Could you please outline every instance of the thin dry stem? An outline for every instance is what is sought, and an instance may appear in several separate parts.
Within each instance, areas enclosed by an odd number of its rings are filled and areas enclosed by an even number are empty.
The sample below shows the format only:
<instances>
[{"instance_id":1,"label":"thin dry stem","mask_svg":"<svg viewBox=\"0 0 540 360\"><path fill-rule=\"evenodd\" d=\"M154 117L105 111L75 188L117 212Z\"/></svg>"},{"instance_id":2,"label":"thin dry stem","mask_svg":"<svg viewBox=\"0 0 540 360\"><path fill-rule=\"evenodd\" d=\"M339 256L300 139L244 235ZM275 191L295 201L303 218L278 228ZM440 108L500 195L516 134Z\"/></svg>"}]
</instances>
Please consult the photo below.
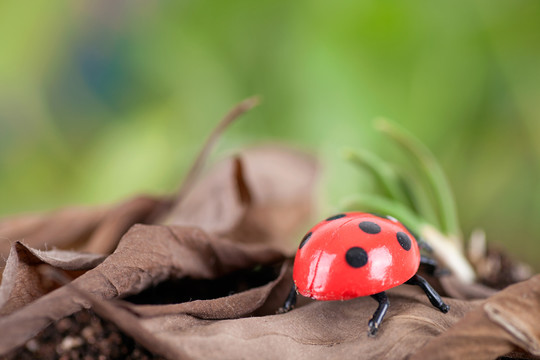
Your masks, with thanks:
<instances>
[{"instance_id":1,"label":"thin dry stem","mask_svg":"<svg viewBox=\"0 0 540 360\"><path fill-rule=\"evenodd\" d=\"M217 141L225 129L238 118L243 114L259 104L261 99L257 96L255 96L244 100L231 109L218 124L207 139L198 155L187 174L180 188L176 197L176 202L180 202L189 191L196 178L198 177L206 161Z\"/></svg>"}]
</instances>

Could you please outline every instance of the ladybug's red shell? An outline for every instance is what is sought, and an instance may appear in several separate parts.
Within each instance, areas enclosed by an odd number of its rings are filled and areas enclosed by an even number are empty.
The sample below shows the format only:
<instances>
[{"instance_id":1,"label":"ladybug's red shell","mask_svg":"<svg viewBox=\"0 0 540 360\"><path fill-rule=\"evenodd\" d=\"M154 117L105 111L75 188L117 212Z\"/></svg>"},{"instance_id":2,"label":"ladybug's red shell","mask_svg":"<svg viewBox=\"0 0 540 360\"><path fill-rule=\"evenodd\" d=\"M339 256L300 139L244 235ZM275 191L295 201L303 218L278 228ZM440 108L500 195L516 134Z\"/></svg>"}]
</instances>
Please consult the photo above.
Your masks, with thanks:
<instances>
[{"instance_id":1,"label":"ladybug's red shell","mask_svg":"<svg viewBox=\"0 0 540 360\"><path fill-rule=\"evenodd\" d=\"M358 212L351 212L334 216L321 222L311 229L302 241L296 255L293 274L294 281L298 291L301 295L320 300L344 300L378 293L404 283L417 273L420 262L420 252L417 242L410 232L396 220Z\"/></svg>"}]
</instances>

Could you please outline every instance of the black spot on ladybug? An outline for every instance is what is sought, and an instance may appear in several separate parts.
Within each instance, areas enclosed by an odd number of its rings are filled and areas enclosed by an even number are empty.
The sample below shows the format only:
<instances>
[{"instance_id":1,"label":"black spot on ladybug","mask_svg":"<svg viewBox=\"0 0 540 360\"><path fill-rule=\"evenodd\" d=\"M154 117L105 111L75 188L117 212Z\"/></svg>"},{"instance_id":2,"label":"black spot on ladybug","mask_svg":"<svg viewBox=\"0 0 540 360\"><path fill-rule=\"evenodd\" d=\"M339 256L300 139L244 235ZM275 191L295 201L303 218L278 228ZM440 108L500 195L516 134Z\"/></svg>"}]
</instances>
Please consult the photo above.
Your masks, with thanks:
<instances>
[{"instance_id":1,"label":"black spot on ladybug","mask_svg":"<svg viewBox=\"0 0 540 360\"><path fill-rule=\"evenodd\" d=\"M405 228L413 237L416 242L418 237L417 234L410 229L410 228L403 224L402 224Z\"/></svg>"},{"instance_id":2,"label":"black spot on ladybug","mask_svg":"<svg viewBox=\"0 0 540 360\"><path fill-rule=\"evenodd\" d=\"M359 247L351 247L346 253L345 257L347 262L350 266L355 268L359 268L365 265L367 265L366 264L368 260L368 256L367 252L363 249Z\"/></svg>"},{"instance_id":3,"label":"black spot on ladybug","mask_svg":"<svg viewBox=\"0 0 540 360\"><path fill-rule=\"evenodd\" d=\"M342 218L346 216L346 214L339 214L332 216L324 220L326 221L330 221Z\"/></svg>"},{"instance_id":4,"label":"black spot on ladybug","mask_svg":"<svg viewBox=\"0 0 540 360\"><path fill-rule=\"evenodd\" d=\"M404 250L409 251L411 248L411 241L409 237L406 233L402 232L397 232L396 236L399 243Z\"/></svg>"},{"instance_id":5,"label":"black spot on ladybug","mask_svg":"<svg viewBox=\"0 0 540 360\"><path fill-rule=\"evenodd\" d=\"M381 230L380 226L373 222L369 221L364 221L359 224L359 228L364 232L370 234L378 234Z\"/></svg>"},{"instance_id":6,"label":"black spot on ladybug","mask_svg":"<svg viewBox=\"0 0 540 360\"><path fill-rule=\"evenodd\" d=\"M301 249L310 238L312 236L312 232L310 232L306 234L303 238L299 246L299 249Z\"/></svg>"}]
</instances>

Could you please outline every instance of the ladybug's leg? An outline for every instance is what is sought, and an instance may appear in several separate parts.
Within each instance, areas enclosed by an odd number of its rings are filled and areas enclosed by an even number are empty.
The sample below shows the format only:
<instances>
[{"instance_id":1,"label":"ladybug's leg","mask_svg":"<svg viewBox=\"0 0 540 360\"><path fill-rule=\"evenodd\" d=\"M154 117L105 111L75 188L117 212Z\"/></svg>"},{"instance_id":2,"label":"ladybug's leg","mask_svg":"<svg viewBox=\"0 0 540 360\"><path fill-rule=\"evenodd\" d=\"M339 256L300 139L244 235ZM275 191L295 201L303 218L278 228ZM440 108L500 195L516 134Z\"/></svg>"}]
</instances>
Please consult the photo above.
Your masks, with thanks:
<instances>
[{"instance_id":1,"label":"ladybug's leg","mask_svg":"<svg viewBox=\"0 0 540 360\"><path fill-rule=\"evenodd\" d=\"M419 285L426 294L432 305L438 308L441 312L446 313L448 312L450 307L444 303L440 296L429 284L425 279L418 275L414 275L411 279L406 282L406 284L413 285Z\"/></svg>"},{"instance_id":2,"label":"ladybug's leg","mask_svg":"<svg viewBox=\"0 0 540 360\"><path fill-rule=\"evenodd\" d=\"M284 313L289 311L295 306L297 298L296 287L294 283L287 298L284 303L283 307L278 310L279 313Z\"/></svg>"},{"instance_id":3,"label":"ladybug's leg","mask_svg":"<svg viewBox=\"0 0 540 360\"><path fill-rule=\"evenodd\" d=\"M425 250L427 252L431 254L433 253L433 250L431 246L426 242L422 239L421 238L417 238L417 242L421 250Z\"/></svg>"},{"instance_id":4,"label":"ladybug's leg","mask_svg":"<svg viewBox=\"0 0 540 360\"><path fill-rule=\"evenodd\" d=\"M377 309L374 313L368 324L368 336L375 336L378 330L390 304L387 296L385 292L381 292L370 296L378 301L379 305Z\"/></svg>"},{"instance_id":5,"label":"ladybug's leg","mask_svg":"<svg viewBox=\"0 0 540 360\"><path fill-rule=\"evenodd\" d=\"M423 265L426 271L429 275L434 275L436 270L437 270L438 264L438 263L435 259L431 258L421 255L420 262L421 265Z\"/></svg>"}]
</instances>

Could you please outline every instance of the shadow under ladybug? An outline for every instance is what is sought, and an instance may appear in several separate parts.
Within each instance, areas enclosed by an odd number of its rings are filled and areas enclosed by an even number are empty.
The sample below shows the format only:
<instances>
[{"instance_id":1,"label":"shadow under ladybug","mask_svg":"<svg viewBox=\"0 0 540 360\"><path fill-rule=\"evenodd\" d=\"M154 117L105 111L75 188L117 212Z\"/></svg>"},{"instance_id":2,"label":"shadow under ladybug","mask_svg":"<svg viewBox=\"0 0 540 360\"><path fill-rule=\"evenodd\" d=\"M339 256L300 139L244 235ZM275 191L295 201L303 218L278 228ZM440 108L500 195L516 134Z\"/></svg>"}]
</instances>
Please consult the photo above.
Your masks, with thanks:
<instances>
[{"instance_id":1,"label":"shadow under ladybug","mask_svg":"<svg viewBox=\"0 0 540 360\"><path fill-rule=\"evenodd\" d=\"M365 296L372 296L379 304L368 324L368 336L375 336L381 324L390 304L385 291L401 284L417 285L425 292L432 305L444 313L449 312L449 307L425 279L416 274L421 263L425 264L432 273L436 268L436 260L421 255L420 248L428 246L418 241L406 227L392 217L382 217L368 213L348 212L330 217L314 226L303 238L295 257L293 276L294 284L280 312L286 312L292 309L296 303L297 293L318 300L345 300Z\"/></svg>"}]
</instances>

